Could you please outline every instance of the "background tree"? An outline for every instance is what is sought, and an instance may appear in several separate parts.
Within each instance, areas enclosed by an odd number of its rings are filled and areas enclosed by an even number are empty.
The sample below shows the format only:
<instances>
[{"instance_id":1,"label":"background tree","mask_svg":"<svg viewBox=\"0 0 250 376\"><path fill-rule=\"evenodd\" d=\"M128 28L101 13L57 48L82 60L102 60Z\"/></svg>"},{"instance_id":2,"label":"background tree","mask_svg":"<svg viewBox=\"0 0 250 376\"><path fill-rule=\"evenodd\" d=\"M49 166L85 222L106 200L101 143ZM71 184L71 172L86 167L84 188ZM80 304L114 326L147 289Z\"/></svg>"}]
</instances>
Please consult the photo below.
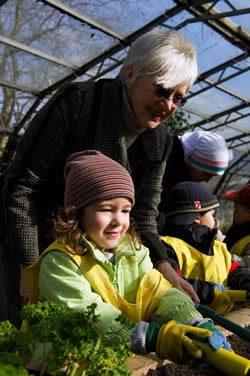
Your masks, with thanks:
<instances>
[{"instance_id":1,"label":"background tree","mask_svg":"<svg viewBox=\"0 0 250 376\"><path fill-rule=\"evenodd\" d=\"M177 109L177 110L174 115L165 122L166 125L168 126L171 133L171 134L176 135L182 135L184 132L183 133L183 128L185 128L185 132L189 131L190 131L192 127L191 126L189 123L189 119L190 117L187 113L180 109Z\"/></svg>"},{"instance_id":2,"label":"background tree","mask_svg":"<svg viewBox=\"0 0 250 376\"><path fill-rule=\"evenodd\" d=\"M0 35L27 46L43 52L64 62L69 63L74 66L80 66L91 57L96 56L106 48L110 47L111 38L87 25L64 14L42 2L31 0L9 0L1 4L0 21ZM46 89L62 78L72 73L72 68L49 61L15 48L7 44L0 44L0 80L8 84L0 86L0 157L2 157L9 134L17 135L11 139L14 146L19 136L12 132L13 128L20 123L24 116L36 100L36 93ZM94 0L90 2L86 0L68 0L61 3L95 18L103 10L103 6L112 6L116 0ZM28 88L28 90L20 90L8 87L9 83L17 84L18 86ZM1 170L4 170L10 158L1 158ZM125 6L125 0L119 0L119 4ZM89 44L89 38L92 38L93 43ZM10 148L11 154L14 148Z\"/></svg>"}]
</instances>

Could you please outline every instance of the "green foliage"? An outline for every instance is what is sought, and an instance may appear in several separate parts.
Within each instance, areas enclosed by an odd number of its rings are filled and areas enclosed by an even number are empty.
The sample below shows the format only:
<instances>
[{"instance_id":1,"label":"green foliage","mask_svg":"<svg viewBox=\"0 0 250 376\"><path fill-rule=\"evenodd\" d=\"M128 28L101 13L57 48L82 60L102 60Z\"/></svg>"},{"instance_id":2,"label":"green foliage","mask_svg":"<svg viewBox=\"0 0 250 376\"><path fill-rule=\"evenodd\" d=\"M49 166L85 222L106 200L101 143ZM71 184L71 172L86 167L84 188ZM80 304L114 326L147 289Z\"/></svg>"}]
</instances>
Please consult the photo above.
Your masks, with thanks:
<instances>
[{"instance_id":1,"label":"green foliage","mask_svg":"<svg viewBox=\"0 0 250 376\"><path fill-rule=\"evenodd\" d=\"M46 302L35 305L28 305L23 307L22 312L22 318L29 323L30 333L29 339L31 346L37 343L49 344L50 351L46 351L42 354L44 368L48 374L51 370L57 370L55 374L59 376L116 376L123 375L127 376L131 374L126 367L125 363L128 357L132 355L130 351L130 342L121 337L113 346L108 346L104 344L98 326L98 317L95 313L96 304L89 306L85 312L78 312L70 310L64 305L50 302ZM0 333L0 349L3 351L4 346L10 352L20 351L20 356L27 356L31 348L27 347L27 337L16 329L8 322L2 322ZM5 357L3 364L18 367L22 366L21 360L17 357L16 363L12 360ZM127 318L121 317L120 322L127 327L132 324ZM21 352L20 347L22 344L26 350ZM43 369L41 375L45 374ZM6 337L5 341L2 337Z\"/></svg>"},{"instance_id":2,"label":"green foliage","mask_svg":"<svg viewBox=\"0 0 250 376\"><path fill-rule=\"evenodd\" d=\"M184 112L180 109L177 109L177 110L173 116L171 116L165 123L167 127L168 125L169 131L170 133L174 135L181 135L184 133L182 129L185 128L185 132L191 130L191 125L189 125L189 120L190 116L189 115L186 117Z\"/></svg>"},{"instance_id":3,"label":"green foliage","mask_svg":"<svg viewBox=\"0 0 250 376\"><path fill-rule=\"evenodd\" d=\"M0 352L0 376L28 376L28 371L23 367L23 363L21 359L18 355L14 353Z\"/></svg>"},{"instance_id":4,"label":"green foliage","mask_svg":"<svg viewBox=\"0 0 250 376\"><path fill-rule=\"evenodd\" d=\"M28 371L23 368L23 366L16 367L10 364L5 364L0 362L0 376L29 376Z\"/></svg>"},{"instance_id":5,"label":"green foliage","mask_svg":"<svg viewBox=\"0 0 250 376\"><path fill-rule=\"evenodd\" d=\"M22 357L26 357L31 355L33 348L32 344L28 343L27 344L27 339L25 334L21 332L13 325L7 320L8 321L1 321L0 324L0 352L10 352L14 353L18 352Z\"/></svg>"}]
</instances>

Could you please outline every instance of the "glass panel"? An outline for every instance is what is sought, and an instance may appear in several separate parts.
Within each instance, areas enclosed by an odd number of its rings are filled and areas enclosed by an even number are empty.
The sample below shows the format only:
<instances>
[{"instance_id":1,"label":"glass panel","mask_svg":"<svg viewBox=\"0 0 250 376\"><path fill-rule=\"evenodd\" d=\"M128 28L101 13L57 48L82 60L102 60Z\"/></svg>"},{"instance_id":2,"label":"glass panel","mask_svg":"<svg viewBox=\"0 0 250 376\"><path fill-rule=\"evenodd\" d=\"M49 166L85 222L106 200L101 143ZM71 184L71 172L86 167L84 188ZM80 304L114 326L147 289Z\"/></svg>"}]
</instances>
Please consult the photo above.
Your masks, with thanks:
<instances>
[{"instance_id":1,"label":"glass panel","mask_svg":"<svg viewBox=\"0 0 250 376\"><path fill-rule=\"evenodd\" d=\"M241 54L242 51L223 38L223 37L208 26L201 22L195 22L186 26L180 30L183 34L187 37L196 45L198 64L200 73L206 72L216 66Z\"/></svg>"},{"instance_id":2,"label":"glass panel","mask_svg":"<svg viewBox=\"0 0 250 376\"><path fill-rule=\"evenodd\" d=\"M172 0L135 0L110 0L105 2L102 0L93 0L84 3L84 5L75 1L68 0L63 2L68 5L73 4L74 9L85 15L101 22L124 36L128 35L132 33L176 5Z\"/></svg>"},{"instance_id":3,"label":"glass panel","mask_svg":"<svg viewBox=\"0 0 250 376\"><path fill-rule=\"evenodd\" d=\"M197 110L201 112L210 116L215 113L219 113L235 106L240 105L241 101L215 88L212 88L188 100L188 107L192 109Z\"/></svg>"},{"instance_id":4,"label":"glass panel","mask_svg":"<svg viewBox=\"0 0 250 376\"><path fill-rule=\"evenodd\" d=\"M59 80L72 72L69 69L40 58L18 50L0 45L0 60L3 60L4 53L8 50L7 58L5 55L5 63L4 68L0 72L0 77L3 79L8 80L18 85L22 85L29 88L39 91L41 91Z\"/></svg>"},{"instance_id":5,"label":"glass panel","mask_svg":"<svg viewBox=\"0 0 250 376\"><path fill-rule=\"evenodd\" d=\"M245 83L250 83L250 71L248 71L229 80L223 83L223 86L229 88L229 89L239 93L242 96L248 98L250 98L250 92L249 85Z\"/></svg>"},{"instance_id":6,"label":"glass panel","mask_svg":"<svg viewBox=\"0 0 250 376\"><path fill-rule=\"evenodd\" d=\"M0 34L56 58L61 59L75 66L81 66L95 58L119 43L117 39L110 36L99 30L58 11L49 5L35 0L6 0L0 8ZM175 1L169 0L93 0L89 1L75 0L63 0L61 4L69 6L81 14L89 17L125 37L131 34L166 12L177 7ZM72 73L72 69L46 60L0 43L0 78L31 89L40 91L54 84ZM200 73L203 73L223 63L240 55L244 52L225 39L218 33L203 22L195 20L195 16L184 9L171 18L167 18L161 27L167 30L176 27L196 45ZM198 93L189 99L184 109L184 114L190 124L196 124L213 115L231 109L243 101L215 88L210 88L208 83L200 82L193 87L187 97L193 94ZM249 106L239 111L223 116L216 120L198 126L194 129L211 130L222 135L233 149L233 161L240 155L249 150L250 136L240 137L250 131L249 112ZM18 123L36 100L31 94L16 90L1 87L1 127L12 127ZM231 66L208 77L215 82L222 80L221 86L232 91L249 100L249 92L250 72L239 72L248 69L250 62L248 58L237 63L232 62ZM120 71L121 65L117 66L117 61L121 63L126 55L128 48L122 48L122 50L90 67L88 71L74 80L92 80L101 75L108 77L116 77ZM221 12L229 12L239 9L245 9L248 5L246 0L209 1L212 7ZM228 20L250 32L250 13L232 16ZM236 167L234 174L247 170L243 165ZM11 111L11 104L6 107L8 95L16 111ZM238 73L234 78L224 79ZM33 115L38 111L42 104L36 109ZM238 136L234 141L228 139ZM248 175L250 166L248 157ZM208 89L200 93L201 89ZM43 103L49 99L45 98Z\"/></svg>"},{"instance_id":7,"label":"glass panel","mask_svg":"<svg viewBox=\"0 0 250 376\"><path fill-rule=\"evenodd\" d=\"M238 10L242 9L246 9L249 5L245 0L229 0L232 5L232 7L227 3L224 1L219 1L216 5L216 9L220 11L221 12L229 12L234 10L234 9ZM249 12L248 14L238 15L233 16L229 17L230 21L234 22L236 24L240 25L246 29L246 30L250 31L250 17Z\"/></svg>"},{"instance_id":8,"label":"glass panel","mask_svg":"<svg viewBox=\"0 0 250 376\"><path fill-rule=\"evenodd\" d=\"M5 35L13 39L31 47L39 50L49 55L58 57L60 59L64 59L74 65L79 66L97 56L117 43L113 38L90 26L72 18L47 5L29 0L19 0L21 5L17 10L17 14L15 14L15 6L9 9L10 14L7 16L13 18L13 25L8 23L9 27L5 31ZM20 19L20 25L17 29L14 23L18 19ZM11 1L6 4L11 4Z\"/></svg>"}]
</instances>

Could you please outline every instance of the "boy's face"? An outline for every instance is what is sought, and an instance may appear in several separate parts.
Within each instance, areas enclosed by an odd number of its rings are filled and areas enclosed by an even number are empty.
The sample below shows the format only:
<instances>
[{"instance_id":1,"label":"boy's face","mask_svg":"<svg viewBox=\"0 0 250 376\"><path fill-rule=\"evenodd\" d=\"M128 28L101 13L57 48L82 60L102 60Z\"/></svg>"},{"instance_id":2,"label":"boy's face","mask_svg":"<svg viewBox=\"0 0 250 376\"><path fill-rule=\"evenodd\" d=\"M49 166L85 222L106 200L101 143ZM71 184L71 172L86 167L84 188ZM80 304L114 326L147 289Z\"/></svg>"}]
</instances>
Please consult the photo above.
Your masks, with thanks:
<instances>
[{"instance_id":1,"label":"boy's face","mask_svg":"<svg viewBox=\"0 0 250 376\"><path fill-rule=\"evenodd\" d=\"M236 202L234 202L234 219L236 224L240 224L247 223L249 220L250 222L250 209L244 205Z\"/></svg>"},{"instance_id":2,"label":"boy's face","mask_svg":"<svg viewBox=\"0 0 250 376\"><path fill-rule=\"evenodd\" d=\"M205 215L200 215L195 222L196 223L200 225L203 225L209 227L210 229L214 229L216 224L216 213L215 209L213 209L203 214Z\"/></svg>"},{"instance_id":3,"label":"boy's face","mask_svg":"<svg viewBox=\"0 0 250 376\"><path fill-rule=\"evenodd\" d=\"M80 220L80 225L83 232L87 233L88 237L96 244L99 249L111 249L115 247L127 231L130 224L130 212L132 208L132 205L129 199L124 197L109 198L111 199L98 200L83 208Z\"/></svg>"}]
</instances>

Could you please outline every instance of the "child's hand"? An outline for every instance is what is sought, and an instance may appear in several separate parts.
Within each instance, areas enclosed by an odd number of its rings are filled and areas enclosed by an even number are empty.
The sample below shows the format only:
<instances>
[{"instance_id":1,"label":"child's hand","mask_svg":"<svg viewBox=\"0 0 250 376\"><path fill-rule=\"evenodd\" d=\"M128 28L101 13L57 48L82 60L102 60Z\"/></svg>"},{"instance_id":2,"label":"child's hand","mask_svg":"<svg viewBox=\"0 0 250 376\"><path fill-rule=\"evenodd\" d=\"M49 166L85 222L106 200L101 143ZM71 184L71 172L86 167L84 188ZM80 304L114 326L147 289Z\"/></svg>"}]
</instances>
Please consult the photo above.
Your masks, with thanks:
<instances>
[{"instance_id":1,"label":"child's hand","mask_svg":"<svg viewBox=\"0 0 250 376\"><path fill-rule=\"evenodd\" d=\"M200 359L203 354L201 347L194 340L207 343L214 350L218 350L221 348L226 348L225 343L227 343L225 336L219 332L212 332L208 330L186 325L178 324L172 319L168 324L162 326L159 331L156 344L156 354L161 359L168 359L177 363L181 363L185 362L189 359Z\"/></svg>"},{"instance_id":2,"label":"child's hand","mask_svg":"<svg viewBox=\"0 0 250 376\"><path fill-rule=\"evenodd\" d=\"M195 303L199 304L200 302L199 298L191 284L178 275L176 272L169 263L165 262L164 262L160 264L159 264L157 268L159 272L163 274L163 275L172 285L172 286L181 291L191 298Z\"/></svg>"}]
</instances>

